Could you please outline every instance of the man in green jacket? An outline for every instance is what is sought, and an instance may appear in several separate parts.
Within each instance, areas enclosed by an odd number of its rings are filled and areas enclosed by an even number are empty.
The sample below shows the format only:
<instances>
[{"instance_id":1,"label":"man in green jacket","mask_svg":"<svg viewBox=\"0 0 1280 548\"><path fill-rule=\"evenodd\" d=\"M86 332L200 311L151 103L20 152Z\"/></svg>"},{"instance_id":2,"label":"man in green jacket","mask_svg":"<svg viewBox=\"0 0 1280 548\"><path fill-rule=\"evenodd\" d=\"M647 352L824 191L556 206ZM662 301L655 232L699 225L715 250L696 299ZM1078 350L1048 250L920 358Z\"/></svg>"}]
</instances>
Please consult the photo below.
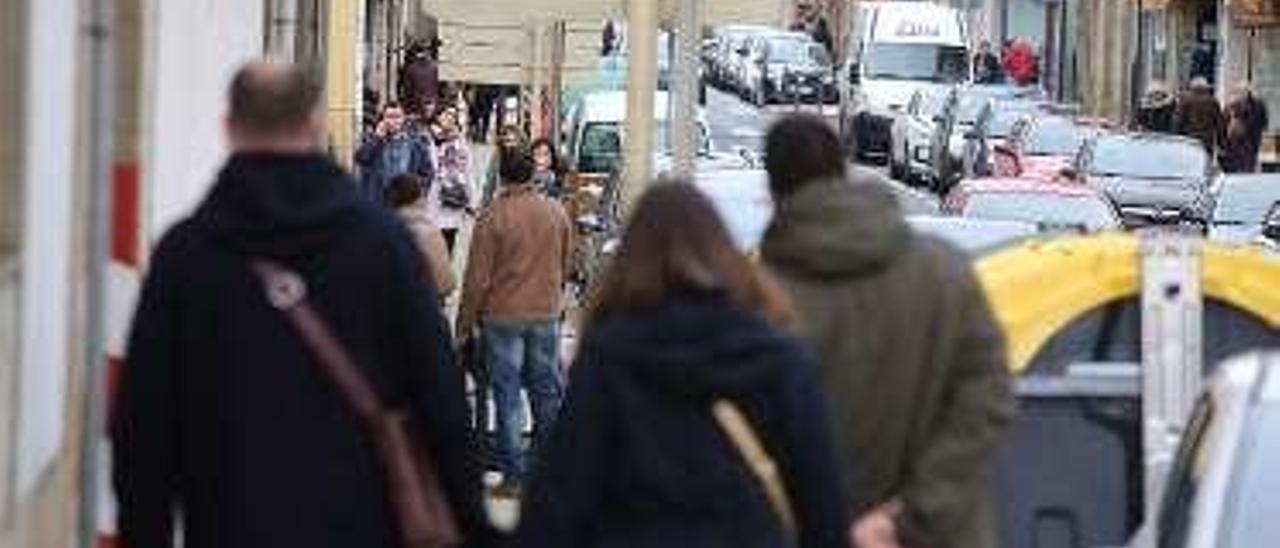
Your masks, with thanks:
<instances>
[{"instance_id":1,"label":"man in green jacket","mask_svg":"<svg viewBox=\"0 0 1280 548\"><path fill-rule=\"evenodd\" d=\"M800 331L817 353L853 513L859 517L850 531L859 547L991 548L999 545L988 470L993 453L1016 410L1002 337L966 256L943 241L911 232L895 198L878 173L845 166L838 138L822 119L801 116L784 119L771 128L766 145L766 167L777 210L761 246L765 263L790 292L800 313Z\"/></svg>"}]
</instances>

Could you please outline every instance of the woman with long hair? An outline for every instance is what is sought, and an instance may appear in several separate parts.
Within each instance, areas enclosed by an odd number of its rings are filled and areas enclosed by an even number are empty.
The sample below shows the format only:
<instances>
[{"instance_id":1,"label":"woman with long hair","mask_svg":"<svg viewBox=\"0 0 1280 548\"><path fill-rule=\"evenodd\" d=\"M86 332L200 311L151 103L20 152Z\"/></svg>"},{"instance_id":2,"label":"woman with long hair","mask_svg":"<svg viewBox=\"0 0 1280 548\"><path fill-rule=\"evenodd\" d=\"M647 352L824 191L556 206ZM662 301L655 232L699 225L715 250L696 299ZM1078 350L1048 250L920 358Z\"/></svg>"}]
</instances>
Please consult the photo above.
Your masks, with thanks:
<instances>
[{"instance_id":1,"label":"woman with long hair","mask_svg":"<svg viewBox=\"0 0 1280 548\"><path fill-rule=\"evenodd\" d=\"M531 145L535 169L534 182L543 193L549 197L555 199L561 198L564 190L564 172L553 142L548 138L542 137L533 141Z\"/></svg>"},{"instance_id":2,"label":"woman with long hair","mask_svg":"<svg viewBox=\"0 0 1280 548\"><path fill-rule=\"evenodd\" d=\"M669 182L656 185L638 201L618 251L594 296L580 349L573 365L567 399L546 446L540 449L522 514L518 545L527 548L626 547L846 547L844 510L823 401L807 351L780 330L792 317L786 300L735 247L710 201L689 183ZM755 440L777 468L773 477L748 462L742 451L744 439ZM723 407L739 410L747 427L732 434L719 415Z\"/></svg>"}]
</instances>

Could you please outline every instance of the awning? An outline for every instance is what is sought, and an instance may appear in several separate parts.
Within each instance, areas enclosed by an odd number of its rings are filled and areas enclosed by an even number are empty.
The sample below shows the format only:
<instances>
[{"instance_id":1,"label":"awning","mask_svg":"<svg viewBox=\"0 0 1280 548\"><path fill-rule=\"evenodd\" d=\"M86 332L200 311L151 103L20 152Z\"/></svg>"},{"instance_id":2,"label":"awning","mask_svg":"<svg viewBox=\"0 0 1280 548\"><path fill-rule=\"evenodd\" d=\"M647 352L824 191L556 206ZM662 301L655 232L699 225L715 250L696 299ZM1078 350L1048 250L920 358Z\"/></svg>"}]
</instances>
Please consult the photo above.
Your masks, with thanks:
<instances>
[{"instance_id":1,"label":"awning","mask_svg":"<svg viewBox=\"0 0 1280 548\"><path fill-rule=\"evenodd\" d=\"M1271 27L1280 27L1280 0L1231 0L1229 6L1236 25L1240 27L1250 28Z\"/></svg>"}]
</instances>

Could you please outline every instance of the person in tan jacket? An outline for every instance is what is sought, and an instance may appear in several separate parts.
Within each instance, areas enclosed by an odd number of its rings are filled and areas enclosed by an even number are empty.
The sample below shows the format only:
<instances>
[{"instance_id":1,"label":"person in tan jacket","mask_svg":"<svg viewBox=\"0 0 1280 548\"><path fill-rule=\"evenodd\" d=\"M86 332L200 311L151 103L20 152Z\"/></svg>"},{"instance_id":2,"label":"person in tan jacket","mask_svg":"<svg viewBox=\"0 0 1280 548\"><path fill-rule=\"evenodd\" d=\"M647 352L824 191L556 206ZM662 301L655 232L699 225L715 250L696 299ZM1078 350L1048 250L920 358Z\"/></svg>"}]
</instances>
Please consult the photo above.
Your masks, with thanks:
<instances>
[{"instance_id":1,"label":"person in tan jacket","mask_svg":"<svg viewBox=\"0 0 1280 548\"><path fill-rule=\"evenodd\" d=\"M418 176L406 173L398 175L389 182L384 197L387 206L392 207L408 227L412 233L425 261L426 269L435 283L441 300L447 299L457 288L457 279L452 269L449 252L441 230L430 222L425 208L423 187L430 183Z\"/></svg>"},{"instance_id":2,"label":"person in tan jacket","mask_svg":"<svg viewBox=\"0 0 1280 548\"><path fill-rule=\"evenodd\" d=\"M520 440L525 421L520 398L521 387L527 390L534 419L534 447L539 447L558 411L564 390L559 368L559 324L562 297L572 255L572 226L562 205L546 197L533 182L534 162L528 147L518 147L500 156L499 174L503 185L493 202L484 210L475 224L457 323L458 339L465 341L479 333L497 409L497 463L507 489L519 489L527 468Z\"/></svg>"}]
</instances>

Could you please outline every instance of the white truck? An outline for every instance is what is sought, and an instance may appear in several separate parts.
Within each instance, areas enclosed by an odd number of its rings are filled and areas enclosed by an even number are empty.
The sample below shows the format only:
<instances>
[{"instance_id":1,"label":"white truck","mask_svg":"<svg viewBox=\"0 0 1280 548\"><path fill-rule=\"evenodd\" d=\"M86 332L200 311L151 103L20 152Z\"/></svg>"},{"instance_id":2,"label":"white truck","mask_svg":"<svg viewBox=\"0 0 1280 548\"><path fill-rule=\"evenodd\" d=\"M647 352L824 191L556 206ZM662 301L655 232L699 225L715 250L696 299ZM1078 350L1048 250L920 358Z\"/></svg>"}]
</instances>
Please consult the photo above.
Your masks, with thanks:
<instances>
[{"instance_id":1,"label":"white truck","mask_svg":"<svg viewBox=\"0 0 1280 548\"><path fill-rule=\"evenodd\" d=\"M890 132L895 115L900 112L916 90L925 87L960 83L970 80L968 37L963 13L956 8L925 2L868 2L860 5L852 23L846 58L840 70L840 132L847 151L857 160L884 160L889 150Z\"/></svg>"}]
</instances>

